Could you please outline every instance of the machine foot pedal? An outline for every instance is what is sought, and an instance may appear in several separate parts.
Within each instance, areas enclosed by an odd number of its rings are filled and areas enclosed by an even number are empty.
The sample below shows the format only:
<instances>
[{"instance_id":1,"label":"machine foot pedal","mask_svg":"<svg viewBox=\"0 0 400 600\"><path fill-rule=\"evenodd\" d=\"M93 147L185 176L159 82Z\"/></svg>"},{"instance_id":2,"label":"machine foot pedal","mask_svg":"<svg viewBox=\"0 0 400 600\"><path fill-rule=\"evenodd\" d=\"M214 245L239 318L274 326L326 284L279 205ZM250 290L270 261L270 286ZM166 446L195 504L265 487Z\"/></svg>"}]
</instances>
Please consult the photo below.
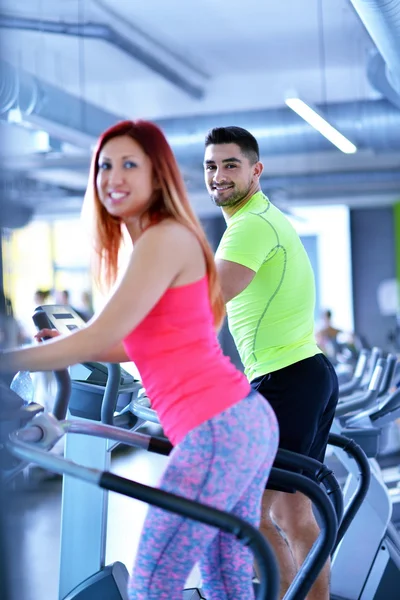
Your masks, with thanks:
<instances>
[{"instance_id":1,"label":"machine foot pedal","mask_svg":"<svg viewBox=\"0 0 400 600\"><path fill-rule=\"evenodd\" d=\"M206 600L204 596L202 595L201 591L196 588L189 588L184 590L183 600Z\"/></svg>"}]
</instances>

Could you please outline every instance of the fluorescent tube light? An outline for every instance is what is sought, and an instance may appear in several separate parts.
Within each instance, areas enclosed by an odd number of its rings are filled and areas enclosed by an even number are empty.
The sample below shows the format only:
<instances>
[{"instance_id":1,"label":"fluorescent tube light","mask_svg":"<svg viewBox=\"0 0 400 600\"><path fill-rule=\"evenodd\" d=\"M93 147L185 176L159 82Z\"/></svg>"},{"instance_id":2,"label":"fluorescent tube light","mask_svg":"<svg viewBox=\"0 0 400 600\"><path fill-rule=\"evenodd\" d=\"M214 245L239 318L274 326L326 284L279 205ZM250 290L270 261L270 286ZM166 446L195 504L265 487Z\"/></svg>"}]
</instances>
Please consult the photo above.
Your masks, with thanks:
<instances>
[{"instance_id":1,"label":"fluorescent tube light","mask_svg":"<svg viewBox=\"0 0 400 600\"><path fill-rule=\"evenodd\" d=\"M357 152L357 147L344 136L311 107L299 98L292 97L285 100L287 106L295 112L339 149L343 152L349 154Z\"/></svg>"}]
</instances>

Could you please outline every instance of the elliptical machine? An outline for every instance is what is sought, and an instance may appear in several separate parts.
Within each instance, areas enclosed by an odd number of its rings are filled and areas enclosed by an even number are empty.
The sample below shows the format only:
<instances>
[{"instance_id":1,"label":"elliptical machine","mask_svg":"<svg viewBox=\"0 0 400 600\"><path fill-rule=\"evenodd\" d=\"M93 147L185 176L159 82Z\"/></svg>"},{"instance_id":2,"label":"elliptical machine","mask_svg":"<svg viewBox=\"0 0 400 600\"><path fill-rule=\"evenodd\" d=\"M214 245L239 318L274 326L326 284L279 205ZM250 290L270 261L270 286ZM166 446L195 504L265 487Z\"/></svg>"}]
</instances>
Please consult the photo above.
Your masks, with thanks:
<instances>
[{"instance_id":1,"label":"elliptical machine","mask_svg":"<svg viewBox=\"0 0 400 600\"><path fill-rule=\"evenodd\" d=\"M125 599L124 592L128 575L125 567L120 562L115 566L105 566L105 542L107 511L107 494L73 478L64 477L60 577L60 598L67 600L85 600L98 599L99 590L111 586L113 593L108 592L107 600ZM69 410L74 419L67 429L66 456L96 469L108 470L110 450L116 446L111 440L139 447L162 454L168 454L171 448L167 441L127 430L118 423L121 414L127 415L119 394L124 392L124 386L120 387L119 365L107 365L109 377L100 394L97 390L97 384L90 381L72 381ZM280 450L280 466L307 469L315 473L321 471L321 477L331 488L330 494L335 499L333 505L315 481L295 473L290 473L273 468L269 481L271 486L295 488L310 497L321 516L322 531L309 556L285 597L286 600L299 600L305 597L332 550L337 538L337 521L342 519L342 500L339 488L328 472L323 474L322 465L299 464L295 461L290 464L290 457ZM79 323L74 317L73 312L65 307L52 307L45 306L42 311L48 315L52 326L61 329L60 322L68 325L69 330ZM148 417L154 422L159 422L156 413L146 406L144 415L139 410L135 399L126 397L125 402L129 402L128 406L135 411L135 417ZM185 591L185 599L203 598L201 590L194 589ZM105 431L99 421L109 425ZM40 328L50 325L39 324Z\"/></svg>"},{"instance_id":2,"label":"elliptical machine","mask_svg":"<svg viewBox=\"0 0 400 600\"><path fill-rule=\"evenodd\" d=\"M337 408L335 421L332 431L339 433L355 441L364 451L369 460L371 475L371 481L360 508L332 558L331 577L331 588L334 600L395 600L399 597L400 575L400 537L391 523L392 513L392 504L375 458L378 453L386 412L393 415L399 408L399 398L391 398L386 409L386 402L380 400L380 393L388 391L395 366L392 357L385 359L381 358L382 352L376 349L369 358L373 368L368 387L363 393L343 398ZM345 450L335 449L335 453L348 473L344 489L344 497L345 505L350 502L358 485L359 475L358 467ZM356 569L353 562L357 556ZM358 417L356 411L363 411Z\"/></svg>"},{"instance_id":3,"label":"elliptical machine","mask_svg":"<svg viewBox=\"0 0 400 600\"><path fill-rule=\"evenodd\" d=\"M186 517L221 529L236 536L239 541L252 549L259 568L262 574L262 581L257 592L257 600L276 600L279 588L279 576L274 555L263 537L256 529L237 517L176 495L134 482L106 471L88 468L48 452L61 438L68 429L68 421L60 422L51 414L39 413L31 420L32 411L9 389L7 424L11 432L7 446L7 450L10 456L25 462L37 464L44 468L59 474L79 479L102 489L116 492L151 504ZM127 598L127 582L123 565L117 563L107 568L92 581L90 596L99 600L109 600L115 597L118 585L121 594L118 598ZM106 426L97 426L104 429L97 434L107 436L111 429ZM27 423L24 429L17 429L23 419ZM83 598L87 595L73 596Z\"/></svg>"}]
</instances>

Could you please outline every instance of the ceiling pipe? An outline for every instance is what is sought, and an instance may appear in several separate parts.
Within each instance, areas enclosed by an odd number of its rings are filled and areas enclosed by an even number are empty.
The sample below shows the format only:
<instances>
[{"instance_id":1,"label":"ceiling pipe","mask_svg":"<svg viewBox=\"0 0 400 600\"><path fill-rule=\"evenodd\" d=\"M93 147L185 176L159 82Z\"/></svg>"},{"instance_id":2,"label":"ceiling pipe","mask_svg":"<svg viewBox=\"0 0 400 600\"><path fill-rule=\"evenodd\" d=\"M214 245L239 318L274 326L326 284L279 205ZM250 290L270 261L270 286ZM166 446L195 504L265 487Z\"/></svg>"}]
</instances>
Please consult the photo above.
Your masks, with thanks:
<instances>
[{"instance_id":1,"label":"ceiling pipe","mask_svg":"<svg viewBox=\"0 0 400 600\"><path fill-rule=\"evenodd\" d=\"M388 79L386 64L378 50L371 53L367 66L367 77L373 88L381 94L396 107L400 110L400 96L391 85Z\"/></svg>"},{"instance_id":2,"label":"ceiling pipe","mask_svg":"<svg viewBox=\"0 0 400 600\"><path fill-rule=\"evenodd\" d=\"M261 156L271 156L330 151L336 152L331 143L322 136L307 123L287 107L274 109L252 110L161 119L156 120L165 133L174 150L177 157L181 164L198 165L202 163L204 151L204 139L207 132L211 127L234 125L247 129L258 139ZM377 152L390 152L400 150L400 112L386 100L364 100L362 101L335 103L317 106L326 116L343 134L354 142L359 150L367 149Z\"/></svg>"},{"instance_id":3,"label":"ceiling pipe","mask_svg":"<svg viewBox=\"0 0 400 600\"><path fill-rule=\"evenodd\" d=\"M252 132L258 140L262 157L319 152L335 152L329 142L289 108L282 107L275 109L251 110L160 119L156 121L164 131L181 165L188 167L201 167L204 153L204 139L208 130L214 126L235 125L243 127ZM6 63L0 63L0 113L6 116L11 106L19 108L23 119L40 126L54 136L88 147L103 131L123 118L85 101L43 81ZM334 103L318 107L341 132L355 143L360 150L364 149L378 153L400 151L400 112L388 100L362 100L364 101Z\"/></svg>"},{"instance_id":4,"label":"ceiling pipe","mask_svg":"<svg viewBox=\"0 0 400 600\"><path fill-rule=\"evenodd\" d=\"M88 22L84 23L71 23L46 20L39 20L23 17L0 15L0 28L14 29L69 36L100 40L109 43L144 65L195 99L201 99L204 95L204 89L190 81L164 61L144 49L138 44L124 36L108 24Z\"/></svg>"},{"instance_id":5,"label":"ceiling pipe","mask_svg":"<svg viewBox=\"0 0 400 600\"><path fill-rule=\"evenodd\" d=\"M376 58L372 57L372 63L369 67L370 82L381 93L398 107L400 107L400 0L351 0L352 4L376 46L383 60L379 66Z\"/></svg>"},{"instance_id":6,"label":"ceiling pipe","mask_svg":"<svg viewBox=\"0 0 400 600\"><path fill-rule=\"evenodd\" d=\"M60 138L88 147L103 131L116 123L123 118L102 109L43 81L23 71L17 69L8 63L0 60L0 114L7 118L7 113L13 109L19 110L21 120L37 125L56 136L59 128Z\"/></svg>"},{"instance_id":7,"label":"ceiling pipe","mask_svg":"<svg viewBox=\"0 0 400 600\"><path fill-rule=\"evenodd\" d=\"M395 187L397 186L400 193L400 166L399 169L385 169L373 171L368 171L317 173L269 177L261 177L262 188L270 190L298 187L343 187L351 185L368 185L379 184L377 185L391 184Z\"/></svg>"}]
</instances>

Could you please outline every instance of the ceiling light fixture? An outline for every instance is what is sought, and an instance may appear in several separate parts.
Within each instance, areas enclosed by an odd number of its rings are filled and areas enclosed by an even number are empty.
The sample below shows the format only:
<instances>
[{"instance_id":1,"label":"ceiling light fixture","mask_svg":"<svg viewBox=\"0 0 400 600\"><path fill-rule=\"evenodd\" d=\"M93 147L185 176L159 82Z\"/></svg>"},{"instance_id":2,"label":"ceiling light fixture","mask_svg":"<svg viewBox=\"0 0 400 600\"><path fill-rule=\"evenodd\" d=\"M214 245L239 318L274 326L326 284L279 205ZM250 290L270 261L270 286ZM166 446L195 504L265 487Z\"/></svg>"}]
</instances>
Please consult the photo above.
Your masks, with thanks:
<instances>
[{"instance_id":1,"label":"ceiling light fixture","mask_svg":"<svg viewBox=\"0 0 400 600\"><path fill-rule=\"evenodd\" d=\"M339 149L344 153L351 154L357 152L357 147L336 129L323 117L313 108L297 97L290 97L285 100L288 107L289 107Z\"/></svg>"}]
</instances>

